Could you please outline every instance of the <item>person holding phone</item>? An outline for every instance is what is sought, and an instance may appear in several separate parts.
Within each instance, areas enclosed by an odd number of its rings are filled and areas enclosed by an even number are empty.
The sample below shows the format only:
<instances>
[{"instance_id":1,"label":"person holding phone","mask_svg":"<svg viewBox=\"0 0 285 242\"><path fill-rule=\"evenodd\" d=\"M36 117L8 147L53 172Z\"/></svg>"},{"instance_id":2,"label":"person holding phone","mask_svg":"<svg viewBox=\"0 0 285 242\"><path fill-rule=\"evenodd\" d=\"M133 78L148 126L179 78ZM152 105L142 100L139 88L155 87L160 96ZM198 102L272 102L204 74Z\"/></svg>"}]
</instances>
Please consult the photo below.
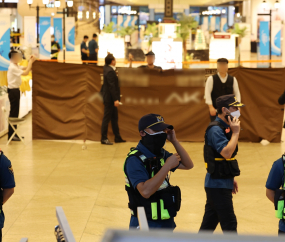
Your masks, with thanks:
<instances>
[{"instance_id":1,"label":"person holding phone","mask_svg":"<svg viewBox=\"0 0 285 242\"><path fill-rule=\"evenodd\" d=\"M214 121L217 115L217 107L215 102L217 98L224 95L235 94L236 97L239 102L241 101L241 97L239 88L238 83L236 78L230 75L228 75L228 60L225 58L221 58L217 60L217 74L214 75L209 77L206 82L205 89L205 101L209 108L211 122Z\"/></svg>"},{"instance_id":2,"label":"person holding phone","mask_svg":"<svg viewBox=\"0 0 285 242\"><path fill-rule=\"evenodd\" d=\"M215 120L209 124L205 134L204 157L207 172L205 180L205 189L207 198L203 220L199 231L207 231L214 232L219 222L223 231L237 232L237 220L234 211L232 195L238 193L238 184L234 177L241 175L236 157L238 150L238 141L240 130L240 112L239 108L245 106L236 100L235 95L225 95L217 98L216 103L218 115Z\"/></svg>"}]
</instances>

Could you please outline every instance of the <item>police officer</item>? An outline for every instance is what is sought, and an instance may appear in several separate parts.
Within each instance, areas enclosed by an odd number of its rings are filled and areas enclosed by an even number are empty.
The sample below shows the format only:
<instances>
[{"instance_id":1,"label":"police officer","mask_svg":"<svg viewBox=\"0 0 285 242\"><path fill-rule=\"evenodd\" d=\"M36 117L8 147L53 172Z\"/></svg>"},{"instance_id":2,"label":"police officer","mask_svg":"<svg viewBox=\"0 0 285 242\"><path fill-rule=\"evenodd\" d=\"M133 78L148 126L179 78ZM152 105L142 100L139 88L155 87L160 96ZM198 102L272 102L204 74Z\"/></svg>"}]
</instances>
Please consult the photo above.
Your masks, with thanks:
<instances>
[{"instance_id":1,"label":"police officer","mask_svg":"<svg viewBox=\"0 0 285 242\"><path fill-rule=\"evenodd\" d=\"M282 158L279 159L274 162L268 177L266 184L266 195L269 200L275 204L276 213L276 217L280 219L279 224L279 229L278 234L281 235L285 235L285 226L284 205L284 195L285 185L284 181L285 163L285 157L283 154ZM280 186L281 187L283 188L279 190Z\"/></svg>"},{"instance_id":2,"label":"police officer","mask_svg":"<svg viewBox=\"0 0 285 242\"><path fill-rule=\"evenodd\" d=\"M201 226L199 231L209 231L213 232L218 224L219 222L224 232L227 231L237 232L237 222L233 207L232 194L236 194L238 191L238 185L234 178L235 176L239 176L240 172L237 161L235 157L238 151L238 141L240 130L240 122L239 120L240 114L239 107L245 106L237 101L234 95L225 95L217 98L216 103L218 115L214 122L210 123L205 134L204 157L207 172L205 180L205 188L207 200L205 208L205 212Z\"/></svg>"},{"instance_id":3,"label":"police officer","mask_svg":"<svg viewBox=\"0 0 285 242\"><path fill-rule=\"evenodd\" d=\"M153 51L150 51L146 54L145 54L147 62L147 65L142 65L137 68L143 68L154 69L160 71L162 71L162 68L160 66L156 66L154 65L155 59L155 55ZM129 57L130 63L129 67L132 67L133 56L130 53Z\"/></svg>"},{"instance_id":4,"label":"police officer","mask_svg":"<svg viewBox=\"0 0 285 242\"><path fill-rule=\"evenodd\" d=\"M236 98L240 103L241 99L238 83L236 78L232 76L228 75L228 60L225 58L221 58L217 60L217 74L210 76L207 80L205 88L205 101L206 103L209 107L210 117L211 121L214 121L216 117L217 113L216 112L217 107L215 102L217 98L223 95L235 94Z\"/></svg>"},{"instance_id":5,"label":"police officer","mask_svg":"<svg viewBox=\"0 0 285 242\"><path fill-rule=\"evenodd\" d=\"M139 121L138 127L140 132L141 140L136 148L132 149L128 155L124 167L126 183L126 188L129 198L129 207L131 211L130 227L138 228L137 207L142 206L145 208L148 224L150 228L167 228L173 230L176 226L174 220L177 212L180 208L181 196L179 187L174 187L169 184L169 171L174 172L177 168L187 170L193 168L193 163L188 154L178 141L172 125L166 124L161 116L157 114L149 114L142 117ZM178 152L175 154L170 153L162 148L165 144L166 140L170 141Z\"/></svg>"},{"instance_id":6,"label":"police officer","mask_svg":"<svg viewBox=\"0 0 285 242\"><path fill-rule=\"evenodd\" d=\"M8 158L4 155L2 151L0 151L0 185L1 183L0 199L0 242L2 241L2 229L4 226L4 222L5 218L2 206L7 202L9 198L13 195L14 191L15 183L13 169L11 163Z\"/></svg>"}]
</instances>

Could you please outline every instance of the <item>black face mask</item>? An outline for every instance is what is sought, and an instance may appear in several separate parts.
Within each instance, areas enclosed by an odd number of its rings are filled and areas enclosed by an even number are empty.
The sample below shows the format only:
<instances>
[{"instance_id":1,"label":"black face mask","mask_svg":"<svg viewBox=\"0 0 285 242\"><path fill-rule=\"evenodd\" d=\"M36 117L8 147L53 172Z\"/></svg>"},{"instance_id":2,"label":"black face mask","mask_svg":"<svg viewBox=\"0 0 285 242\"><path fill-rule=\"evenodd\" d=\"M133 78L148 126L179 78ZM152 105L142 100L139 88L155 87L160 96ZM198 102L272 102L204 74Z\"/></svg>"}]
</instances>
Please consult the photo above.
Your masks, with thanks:
<instances>
[{"instance_id":1,"label":"black face mask","mask_svg":"<svg viewBox=\"0 0 285 242\"><path fill-rule=\"evenodd\" d=\"M167 134L165 133L163 133L155 135L150 135L146 133L146 135L142 137L142 141L141 141L144 146L150 151L154 154L158 156L161 155L161 150L165 144L167 138Z\"/></svg>"}]
</instances>

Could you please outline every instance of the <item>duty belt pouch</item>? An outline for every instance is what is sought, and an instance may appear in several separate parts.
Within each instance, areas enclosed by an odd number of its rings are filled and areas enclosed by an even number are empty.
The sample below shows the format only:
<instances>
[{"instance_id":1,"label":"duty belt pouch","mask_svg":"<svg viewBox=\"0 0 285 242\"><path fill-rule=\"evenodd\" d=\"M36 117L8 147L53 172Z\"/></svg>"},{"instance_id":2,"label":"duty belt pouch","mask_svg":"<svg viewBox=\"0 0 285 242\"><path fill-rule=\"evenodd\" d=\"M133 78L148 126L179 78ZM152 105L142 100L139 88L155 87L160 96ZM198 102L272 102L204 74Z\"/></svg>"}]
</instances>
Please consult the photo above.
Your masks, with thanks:
<instances>
[{"instance_id":1,"label":"duty belt pouch","mask_svg":"<svg viewBox=\"0 0 285 242\"><path fill-rule=\"evenodd\" d=\"M204 145L204 159L207 164L207 171L209 174L213 174L215 171L215 161L214 159L215 155L213 150L210 146L206 145Z\"/></svg>"},{"instance_id":2,"label":"duty belt pouch","mask_svg":"<svg viewBox=\"0 0 285 242\"><path fill-rule=\"evenodd\" d=\"M164 209L167 209L170 216L171 217L175 217L180 209L181 205L181 191L179 187L177 186L169 186L169 187L160 191L159 194L160 198L163 200L164 204Z\"/></svg>"},{"instance_id":3,"label":"duty belt pouch","mask_svg":"<svg viewBox=\"0 0 285 242\"><path fill-rule=\"evenodd\" d=\"M229 162L228 165L229 163L230 172L233 177L238 176L240 175L240 171L239 166L237 160L233 160L231 161L227 161Z\"/></svg>"},{"instance_id":4,"label":"duty belt pouch","mask_svg":"<svg viewBox=\"0 0 285 242\"><path fill-rule=\"evenodd\" d=\"M285 191L280 189L277 189L275 192L274 202L275 210L275 215L278 219L282 219L284 222L284 205Z\"/></svg>"}]
</instances>

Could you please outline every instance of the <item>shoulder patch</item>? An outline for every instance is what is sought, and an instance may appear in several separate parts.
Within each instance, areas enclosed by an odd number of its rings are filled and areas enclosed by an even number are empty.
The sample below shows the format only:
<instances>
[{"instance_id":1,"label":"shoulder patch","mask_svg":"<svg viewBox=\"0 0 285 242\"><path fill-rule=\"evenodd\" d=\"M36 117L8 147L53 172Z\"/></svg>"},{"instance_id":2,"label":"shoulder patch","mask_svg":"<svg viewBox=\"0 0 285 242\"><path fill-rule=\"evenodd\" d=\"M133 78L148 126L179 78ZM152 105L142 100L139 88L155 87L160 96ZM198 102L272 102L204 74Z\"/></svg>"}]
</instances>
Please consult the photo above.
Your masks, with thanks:
<instances>
[{"instance_id":1,"label":"shoulder patch","mask_svg":"<svg viewBox=\"0 0 285 242\"><path fill-rule=\"evenodd\" d=\"M14 174L12 165L11 164L8 168L9 172L12 174Z\"/></svg>"}]
</instances>

